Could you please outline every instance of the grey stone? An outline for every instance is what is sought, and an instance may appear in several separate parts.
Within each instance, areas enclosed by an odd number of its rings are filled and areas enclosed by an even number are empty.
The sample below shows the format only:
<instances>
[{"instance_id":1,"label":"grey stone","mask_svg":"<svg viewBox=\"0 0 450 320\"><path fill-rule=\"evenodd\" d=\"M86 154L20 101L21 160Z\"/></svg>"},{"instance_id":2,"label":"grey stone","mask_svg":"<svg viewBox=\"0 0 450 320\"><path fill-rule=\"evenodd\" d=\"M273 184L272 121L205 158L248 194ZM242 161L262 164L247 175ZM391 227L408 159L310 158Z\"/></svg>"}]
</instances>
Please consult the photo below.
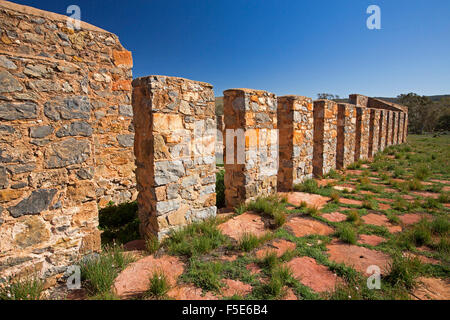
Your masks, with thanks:
<instances>
[{"instance_id":1,"label":"grey stone","mask_svg":"<svg viewBox=\"0 0 450 320\"><path fill-rule=\"evenodd\" d=\"M7 71L3 70L4 71L0 71L0 93L4 93L22 91L23 87L21 83Z\"/></svg>"},{"instance_id":2,"label":"grey stone","mask_svg":"<svg viewBox=\"0 0 450 320\"><path fill-rule=\"evenodd\" d=\"M74 122L69 125L70 126L66 125L61 128L56 132L56 136L60 138L62 137L73 136L81 136L88 137L92 136L93 130L90 124L86 122L82 121L78 121L80 122Z\"/></svg>"},{"instance_id":3,"label":"grey stone","mask_svg":"<svg viewBox=\"0 0 450 320\"><path fill-rule=\"evenodd\" d=\"M171 184L167 186L167 197L170 201L171 200L178 198L179 194L179 187L181 187L177 184Z\"/></svg>"},{"instance_id":4,"label":"grey stone","mask_svg":"<svg viewBox=\"0 0 450 320\"><path fill-rule=\"evenodd\" d=\"M44 138L48 136L53 133L53 127L49 125L50 126L42 126L34 127L30 128L30 136L33 138Z\"/></svg>"},{"instance_id":5,"label":"grey stone","mask_svg":"<svg viewBox=\"0 0 450 320\"><path fill-rule=\"evenodd\" d=\"M214 174L209 176L208 176L202 179L202 185L204 185L211 184L216 182L216 175Z\"/></svg>"},{"instance_id":6,"label":"grey stone","mask_svg":"<svg viewBox=\"0 0 450 320\"><path fill-rule=\"evenodd\" d=\"M44 76L48 74L49 72L49 71L45 65L39 64L37 65L27 65L23 72L25 74L34 77L39 78Z\"/></svg>"},{"instance_id":7,"label":"grey stone","mask_svg":"<svg viewBox=\"0 0 450 320\"><path fill-rule=\"evenodd\" d=\"M2 167L0 167L0 189L7 188L9 184L8 177L7 173L6 168Z\"/></svg>"},{"instance_id":8,"label":"grey stone","mask_svg":"<svg viewBox=\"0 0 450 320\"><path fill-rule=\"evenodd\" d=\"M30 163L26 164L9 165L7 168L7 169L12 175L19 174L28 172L32 172L36 167L36 164L34 163Z\"/></svg>"},{"instance_id":9,"label":"grey stone","mask_svg":"<svg viewBox=\"0 0 450 320\"><path fill-rule=\"evenodd\" d=\"M195 222L195 221L204 220L210 218L215 217L217 213L217 209L214 205L213 207L203 208L205 209L192 209L190 213L190 216L191 220Z\"/></svg>"},{"instance_id":10,"label":"grey stone","mask_svg":"<svg viewBox=\"0 0 450 320\"><path fill-rule=\"evenodd\" d=\"M11 185L11 188L14 189L21 189L27 186L29 184L27 183L22 181L22 182L17 183L13 185Z\"/></svg>"},{"instance_id":11,"label":"grey stone","mask_svg":"<svg viewBox=\"0 0 450 320\"><path fill-rule=\"evenodd\" d=\"M0 66L6 69L14 70L18 68L17 67L16 64L4 56L0 56Z\"/></svg>"},{"instance_id":12,"label":"grey stone","mask_svg":"<svg viewBox=\"0 0 450 320\"><path fill-rule=\"evenodd\" d=\"M133 109L131 105L120 105L119 108L119 114L129 117L133 117Z\"/></svg>"},{"instance_id":13,"label":"grey stone","mask_svg":"<svg viewBox=\"0 0 450 320\"><path fill-rule=\"evenodd\" d=\"M62 32L59 32L57 33L60 39L64 41L69 42L69 38L68 35Z\"/></svg>"},{"instance_id":14,"label":"grey stone","mask_svg":"<svg viewBox=\"0 0 450 320\"><path fill-rule=\"evenodd\" d=\"M134 134L127 134L125 135L119 135L117 136L117 140L120 146L123 147L132 147L134 144Z\"/></svg>"},{"instance_id":15,"label":"grey stone","mask_svg":"<svg viewBox=\"0 0 450 320\"><path fill-rule=\"evenodd\" d=\"M177 182L179 178L185 176L185 170L182 161L178 160L174 161L160 161L155 163L155 184L158 186L165 185L172 182Z\"/></svg>"},{"instance_id":16,"label":"grey stone","mask_svg":"<svg viewBox=\"0 0 450 320\"><path fill-rule=\"evenodd\" d=\"M77 140L73 138L59 142L55 142L48 146L45 152L44 157L45 168L61 168L70 165L75 164L79 164L85 162L90 156L90 145L89 141L83 140Z\"/></svg>"},{"instance_id":17,"label":"grey stone","mask_svg":"<svg viewBox=\"0 0 450 320\"><path fill-rule=\"evenodd\" d=\"M47 210L55 195L57 191L56 189L41 189L39 190L33 191L31 195L27 198L21 201L15 206L8 208L8 210L13 217L16 218L20 217L24 215L36 215L41 213L42 211Z\"/></svg>"},{"instance_id":18,"label":"grey stone","mask_svg":"<svg viewBox=\"0 0 450 320\"><path fill-rule=\"evenodd\" d=\"M0 120L9 120L30 119L37 119L37 105L33 103L27 102L25 103L4 103L0 104Z\"/></svg>"},{"instance_id":19,"label":"grey stone","mask_svg":"<svg viewBox=\"0 0 450 320\"><path fill-rule=\"evenodd\" d=\"M170 201L166 201L158 202L156 205L156 210L157 216L158 216L174 211L179 209L180 205L180 204L179 200L168 200Z\"/></svg>"},{"instance_id":20,"label":"grey stone","mask_svg":"<svg viewBox=\"0 0 450 320\"><path fill-rule=\"evenodd\" d=\"M211 194L215 193L215 185L211 185L204 187L200 192L200 196L205 195Z\"/></svg>"},{"instance_id":21,"label":"grey stone","mask_svg":"<svg viewBox=\"0 0 450 320\"><path fill-rule=\"evenodd\" d=\"M198 176L188 176L190 177L183 178L181 184L183 188L187 188L191 186L196 185L198 182Z\"/></svg>"},{"instance_id":22,"label":"grey stone","mask_svg":"<svg viewBox=\"0 0 450 320\"><path fill-rule=\"evenodd\" d=\"M91 110L91 105L88 98L83 96L74 96L76 97L67 98L63 100L59 99L49 102L45 103L44 108L44 114L50 119L56 121L63 119L65 120L80 119L89 119Z\"/></svg>"},{"instance_id":23,"label":"grey stone","mask_svg":"<svg viewBox=\"0 0 450 320\"><path fill-rule=\"evenodd\" d=\"M93 168L82 168L76 172L77 177L82 180L86 180L94 178L93 177Z\"/></svg>"},{"instance_id":24,"label":"grey stone","mask_svg":"<svg viewBox=\"0 0 450 320\"><path fill-rule=\"evenodd\" d=\"M37 146L44 146L50 143L52 141L48 139L33 139L29 141L31 142L30 143Z\"/></svg>"},{"instance_id":25,"label":"grey stone","mask_svg":"<svg viewBox=\"0 0 450 320\"><path fill-rule=\"evenodd\" d=\"M271 120L268 114L260 112L255 114L255 122L258 123L264 123L271 122Z\"/></svg>"},{"instance_id":26,"label":"grey stone","mask_svg":"<svg viewBox=\"0 0 450 320\"><path fill-rule=\"evenodd\" d=\"M105 117L106 116L105 112L101 111L95 111L94 114L96 118L97 119L101 119Z\"/></svg>"},{"instance_id":27,"label":"grey stone","mask_svg":"<svg viewBox=\"0 0 450 320\"><path fill-rule=\"evenodd\" d=\"M4 219L0 218L0 226L4 223ZM1 212L2 210L3 212L3 208L0 207L0 214Z\"/></svg>"},{"instance_id":28,"label":"grey stone","mask_svg":"<svg viewBox=\"0 0 450 320\"><path fill-rule=\"evenodd\" d=\"M29 87L34 90L36 91L45 92L57 92L61 90L61 87L60 83L52 80L43 80L39 80L30 81L29 83Z\"/></svg>"},{"instance_id":29,"label":"grey stone","mask_svg":"<svg viewBox=\"0 0 450 320\"><path fill-rule=\"evenodd\" d=\"M16 131L15 130L12 126L3 125L0 125L0 132L3 134L12 134Z\"/></svg>"}]
</instances>

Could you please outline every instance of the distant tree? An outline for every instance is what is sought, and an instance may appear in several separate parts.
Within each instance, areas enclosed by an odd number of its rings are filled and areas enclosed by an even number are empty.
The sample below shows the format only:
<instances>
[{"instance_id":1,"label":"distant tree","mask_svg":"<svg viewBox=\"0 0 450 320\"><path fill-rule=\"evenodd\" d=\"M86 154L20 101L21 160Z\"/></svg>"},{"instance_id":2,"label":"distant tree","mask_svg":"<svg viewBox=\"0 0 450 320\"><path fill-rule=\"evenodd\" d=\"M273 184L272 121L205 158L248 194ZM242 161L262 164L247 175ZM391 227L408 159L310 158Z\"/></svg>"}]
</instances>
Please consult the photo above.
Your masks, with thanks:
<instances>
[{"instance_id":1,"label":"distant tree","mask_svg":"<svg viewBox=\"0 0 450 320\"><path fill-rule=\"evenodd\" d=\"M340 95L336 95L328 93L318 93L317 95L318 99L325 99L332 100L341 98L338 96Z\"/></svg>"},{"instance_id":2,"label":"distant tree","mask_svg":"<svg viewBox=\"0 0 450 320\"><path fill-rule=\"evenodd\" d=\"M439 101L434 102L428 97L424 96L420 96L414 93L410 93L406 94L402 94L398 96L398 103L405 105L409 108L408 115L409 122L408 126L410 133L421 134L425 132L432 132L438 130L441 125L441 117L443 122L445 119L444 115L450 114L450 98L443 98Z\"/></svg>"}]
</instances>

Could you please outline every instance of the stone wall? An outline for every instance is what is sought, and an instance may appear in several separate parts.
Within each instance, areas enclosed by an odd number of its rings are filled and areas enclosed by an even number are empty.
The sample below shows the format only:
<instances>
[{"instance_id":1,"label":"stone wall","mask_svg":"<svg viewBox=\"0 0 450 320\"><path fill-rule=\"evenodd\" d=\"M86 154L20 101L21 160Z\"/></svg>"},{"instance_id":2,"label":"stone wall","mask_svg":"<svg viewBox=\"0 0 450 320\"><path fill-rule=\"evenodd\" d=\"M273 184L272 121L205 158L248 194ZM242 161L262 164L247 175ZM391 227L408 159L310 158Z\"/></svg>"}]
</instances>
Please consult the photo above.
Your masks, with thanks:
<instances>
[{"instance_id":1,"label":"stone wall","mask_svg":"<svg viewBox=\"0 0 450 320\"><path fill-rule=\"evenodd\" d=\"M292 190L293 185L303 182L305 179L312 178L313 166L312 167L313 151L313 104L311 98L300 96L286 96L282 97L278 97L278 111L277 115L279 134L279 155L278 188L279 191L287 191Z\"/></svg>"},{"instance_id":2,"label":"stone wall","mask_svg":"<svg viewBox=\"0 0 450 320\"><path fill-rule=\"evenodd\" d=\"M134 119L135 133L136 178L139 192L138 199L141 233L145 236L157 235L160 239L165 237L169 231L193 222L216 216L215 171L215 152L216 130L215 107L213 88L210 84L178 78L159 76L150 76L133 80L133 111L137 115Z\"/></svg>"},{"instance_id":3,"label":"stone wall","mask_svg":"<svg viewBox=\"0 0 450 320\"><path fill-rule=\"evenodd\" d=\"M224 156L225 162L225 194L227 207L231 208L254 199L259 196L267 196L277 192L278 150L277 113L277 97L273 94L265 91L246 89L231 89L224 92L224 106L225 134L224 138L225 148Z\"/></svg>"},{"instance_id":4,"label":"stone wall","mask_svg":"<svg viewBox=\"0 0 450 320\"><path fill-rule=\"evenodd\" d=\"M383 151L385 147L386 142L386 138L387 118L387 110L380 110L379 127L379 136L378 149L379 151Z\"/></svg>"},{"instance_id":5,"label":"stone wall","mask_svg":"<svg viewBox=\"0 0 450 320\"><path fill-rule=\"evenodd\" d=\"M338 106L337 135L336 164L337 169L341 169L345 168L349 165L354 162L356 125L356 106L351 104L339 103Z\"/></svg>"},{"instance_id":6,"label":"stone wall","mask_svg":"<svg viewBox=\"0 0 450 320\"><path fill-rule=\"evenodd\" d=\"M393 113L392 130L392 140L391 144L393 145L397 144L398 128L398 121L399 113L394 111Z\"/></svg>"},{"instance_id":7,"label":"stone wall","mask_svg":"<svg viewBox=\"0 0 450 320\"><path fill-rule=\"evenodd\" d=\"M392 131L393 115L393 111L389 110L387 112L386 135L386 143L385 147L392 145Z\"/></svg>"},{"instance_id":8,"label":"stone wall","mask_svg":"<svg viewBox=\"0 0 450 320\"><path fill-rule=\"evenodd\" d=\"M369 138L369 131L370 113L370 109L364 107L356 106L357 116L356 122L355 153L355 161L367 159L368 158Z\"/></svg>"},{"instance_id":9,"label":"stone wall","mask_svg":"<svg viewBox=\"0 0 450 320\"><path fill-rule=\"evenodd\" d=\"M133 133L130 110L131 53L124 49L115 35L85 23L81 23L81 30L73 30L66 26L67 17L3 1L0 5L1 38L0 43L0 267L0 278L30 271L41 273L45 277L51 277L61 272L81 255L100 249L97 202L105 203L110 200L131 200L134 192L134 184L132 147Z\"/></svg>"},{"instance_id":10,"label":"stone wall","mask_svg":"<svg viewBox=\"0 0 450 320\"><path fill-rule=\"evenodd\" d=\"M379 148L379 142L380 120L380 116L381 110L375 109L369 109L370 114L369 131L369 138L368 157L371 158L378 152Z\"/></svg>"},{"instance_id":11,"label":"stone wall","mask_svg":"<svg viewBox=\"0 0 450 320\"><path fill-rule=\"evenodd\" d=\"M329 100L318 100L314 102L314 140L313 163L313 174L317 177L321 177L327 174L331 170L336 168L337 129L337 118L338 110L337 103Z\"/></svg>"}]
</instances>

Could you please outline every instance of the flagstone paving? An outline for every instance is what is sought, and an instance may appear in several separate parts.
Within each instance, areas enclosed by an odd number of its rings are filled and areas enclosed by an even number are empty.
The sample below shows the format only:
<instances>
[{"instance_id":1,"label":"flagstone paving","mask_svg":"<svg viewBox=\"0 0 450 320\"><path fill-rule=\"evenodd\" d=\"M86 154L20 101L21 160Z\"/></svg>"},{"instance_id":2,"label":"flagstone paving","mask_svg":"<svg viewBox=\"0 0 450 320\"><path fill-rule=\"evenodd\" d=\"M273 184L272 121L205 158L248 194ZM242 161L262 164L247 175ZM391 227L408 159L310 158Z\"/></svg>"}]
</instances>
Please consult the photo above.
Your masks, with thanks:
<instances>
[{"instance_id":1,"label":"flagstone paving","mask_svg":"<svg viewBox=\"0 0 450 320\"><path fill-rule=\"evenodd\" d=\"M279 240L274 240L272 243L268 244L264 247L256 251L256 258L261 259L273 252L278 256L276 257L281 257L285 252L294 250L296 248L296 244L290 241L285 240L281 239L277 239Z\"/></svg>"},{"instance_id":2,"label":"flagstone paving","mask_svg":"<svg viewBox=\"0 0 450 320\"><path fill-rule=\"evenodd\" d=\"M330 213L322 214L322 217L331 222L341 222L346 220L347 218L347 216L346 215L339 212L334 212Z\"/></svg>"},{"instance_id":3,"label":"flagstone paving","mask_svg":"<svg viewBox=\"0 0 450 320\"><path fill-rule=\"evenodd\" d=\"M202 289L196 287L192 285L182 285L174 287L168 291L167 295L169 299L180 300L217 300L220 299L211 292L203 293Z\"/></svg>"},{"instance_id":4,"label":"flagstone paving","mask_svg":"<svg viewBox=\"0 0 450 320\"><path fill-rule=\"evenodd\" d=\"M227 279L223 280L225 286L222 290L222 296L227 297L231 297L235 295L241 296L245 296L249 294L252 290L252 286L248 284L246 284L238 280Z\"/></svg>"},{"instance_id":5,"label":"flagstone paving","mask_svg":"<svg viewBox=\"0 0 450 320\"><path fill-rule=\"evenodd\" d=\"M371 235L361 234L358 239L358 243L363 244L374 246L376 246L386 241L386 239L382 237L375 235Z\"/></svg>"},{"instance_id":6,"label":"flagstone paving","mask_svg":"<svg viewBox=\"0 0 450 320\"><path fill-rule=\"evenodd\" d=\"M339 203L347 205L351 205L362 206L362 201L353 199L344 198L340 198Z\"/></svg>"},{"instance_id":7,"label":"flagstone paving","mask_svg":"<svg viewBox=\"0 0 450 320\"><path fill-rule=\"evenodd\" d=\"M434 278L420 277L417 281L419 285L414 291L412 298L416 299L425 300L450 300L450 278L444 279Z\"/></svg>"},{"instance_id":8,"label":"flagstone paving","mask_svg":"<svg viewBox=\"0 0 450 320\"><path fill-rule=\"evenodd\" d=\"M265 228L265 225L263 221L261 216L250 212L246 212L223 223L218 226L218 229L225 235L237 241L241 239L244 234L252 234L259 237L267 233L269 230Z\"/></svg>"},{"instance_id":9,"label":"flagstone paving","mask_svg":"<svg viewBox=\"0 0 450 320\"><path fill-rule=\"evenodd\" d=\"M302 202L306 202L309 207L317 207L318 209L322 209L327 203L327 202L331 200L331 198L318 195L301 192L295 192L291 193L278 193L281 197L286 197L288 202L289 203L296 206L300 206Z\"/></svg>"},{"instance_id":10,"label":"flagstone paving","mask_svg":"<svg viewBox=\"0 0 450 320\"><path fill-rule=\"evenodd\" d=\"M412 214L406 213L408 214L399 215L398 217L403 224L406 225L410 225L415 224L419 222L423 219L431 220L431 216L428 214L415 214L417 213Z\"/></svg>"},{"instance_id":11,"label":"flagstone paving","mask_svg":"<svg viewBox=\"0 0 450 320\"><path fill-rule=\"evenodd\" d=\"M328 235L334 232L333 228L332 228L325 224L316 220L311 219L307 218L294 217L289 221L285 225L286 229L293 233L294 236L298 237L302 237L315 234L320 235Z\"/></svg>"},{"instance_id":12,"label":"flagstone paving","mask_svg":"<svg viewBox=\"0 0 450 320\"><path fill-rule=\"evenodd\" d=\"M390 223L388 218L384 215L380 214L375 214L372 213L365 215L360 219L362 219L364 223L377 226L383 226L387 228L391 233L401 232L402 230L401 226L396 226Z\"/></svg>"}]
</instances>

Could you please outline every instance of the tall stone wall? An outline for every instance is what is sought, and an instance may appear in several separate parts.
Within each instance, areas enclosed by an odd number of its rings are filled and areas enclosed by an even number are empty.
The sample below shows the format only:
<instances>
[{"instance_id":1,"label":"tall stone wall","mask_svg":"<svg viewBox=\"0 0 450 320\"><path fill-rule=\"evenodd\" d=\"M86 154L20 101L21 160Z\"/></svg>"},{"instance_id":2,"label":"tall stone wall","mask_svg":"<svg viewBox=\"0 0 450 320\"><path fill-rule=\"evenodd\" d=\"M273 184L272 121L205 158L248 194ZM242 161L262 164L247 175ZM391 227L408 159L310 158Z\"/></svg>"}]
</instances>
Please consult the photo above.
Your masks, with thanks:
<instances>
[{"instance_id":1,"label":"tall stone wall","mask_svg":"<svg viewBox=\"0 0 450 320\"><path fill-rule=\"evenodd\" d=\"M81 255L100 249L100 232L97 228L98 224L97 200L104 203L110 200L131 200L134 186L132 144L133 132L130 113L131 53L124 49L115 35L85 23L81 23L81 30L73 30L66 26L67 17L3 1L0 5L1 28L0 57L0 278L30 271L41 273L45 277L52 277L62 272Z\"/></svg>"},{"instance_id":2,"label":"tall stone wall","mask_svg":"<svg viewBox=\"0 0 450 320\"><path fill-rule=\"evenodd\" d=\"M265 91L246 89L231 89L224 92L225 142L225 194L227 207L234 207L260 196L266 196L276 193L277 189L278 154L277 109L277 97L273 94Z\"/></svg>"},{"instance_id":3,"label":"tall stone wall","mask_svg":"<svg viewBox=\"0 0 450 320\"><path fill-rule=\"evenodd\" d=\"M404 134L404 141L402 142L406 143L407 142L408 128L408 113L405 113L404 126L404 130L403 128Z\"/></svg>"},{"instance_id":4,"label":"tall stone wall","mask_svg":"<svg viewBox=\"0 0 450 320\"><path fill-rule=\"evenodd\" d=\"M351 104L340 103L338 106L337 135L336 164L337 169L341 169L345 168L349 165L354 162L355 145L356 123L356 106Z\"/></svg>"},{"instance_id":5,"label":"tall stone wall","mask_svg":"<svg viewBox=\"0 0 450 320\"><path fill-rule=\"evenodd\" d=\"M383 151L385 147L386 142L386 138L387 118L387 110L380 110L379 127L379 134L378 147L379 151Z\"/></svg>"},{"instance_id":6,"label":"tall stone wall","mask_svg":"<svg viewBox=\"0 0 450 320\"><path fill-rule=\"evenodd\" d=\"M138 197L139 213L142 234L147 237L155 235L162 239L172 230L192 222L216 216L215 171L215 152L216 130L215 107L213 87L206 83L172 77L158 76L150 76L133 80L133 102L135 137L136 175L139 193Z\"/></svg>"},{"instance_id":7,"label":"tall stone wall","mask_svg":"<svg viewBox=\"0 0 450 320\"><path fill-rule=\"evenodd\" d=\"M355 150L355 161L367 159L368 158L369 138L369 134L370 112L368 108L364 107L356 107L357 114L356 125Z\"/></svg>"},{"instance_id":8,"label":"tall stone wall","mask_svg":"<svg viewBox=\"0 0 450 320\"><path fill-rule=\"evenodd\" d=\"M380 120L380 116L381 110L375 109L369 109L370 114L369 131L369 138L368 157L371 158L378 152L379 148L379 142Z\"/></svg>"},{"instance_id":9,"label":"tall stone wall","mask_svg":"<svg viewBox=\"0 0 450 320\"><path fill-rule=\"evenodd\" d=\"M385 147L392 145L392 137L393 133L392 129L393 117L393 111L389 110L387 112L386 135L386 143Z\"/></svg>"},{"instance_id":10,"label":"tall stone wall","mask_svg":"<svg viewBox=\"0 0 450 320\"><path fill-rule=\"evenodd\" d=\"M392 131L392 145L396 145L397 144L398 130L398 124L399 112L395 112L394 110L393 114Z\"/></svg>"},{"instance_id":11,"label":"tall stone wall","mask_svg":"<svg viewBox=\"0 0 450 320\"><path fill-rule=\"evenodd\" d=\"M279 133L279 154L278 187L278 191L285 191L292 190L293 185L300 183L306 179L311 178L313 169L312 163L313 155L313 104L311 98L299 96L286 96L282 97L278 97L278 110L277 117Z\"/></svg>"},{"instance_id":12,"label":"tall stone wall","mask_svg":"<svg viewBox=\"0 0 450 320\"><path fill-rule=\"evenodd\" d=\"M317 177L321 177L327 174L331 170L336 168L337 129L337 118L338 110L337 103L329 100L318 100L314 102L314 140L313 163L313 174Z\"/></svg>"}]
</instances>

